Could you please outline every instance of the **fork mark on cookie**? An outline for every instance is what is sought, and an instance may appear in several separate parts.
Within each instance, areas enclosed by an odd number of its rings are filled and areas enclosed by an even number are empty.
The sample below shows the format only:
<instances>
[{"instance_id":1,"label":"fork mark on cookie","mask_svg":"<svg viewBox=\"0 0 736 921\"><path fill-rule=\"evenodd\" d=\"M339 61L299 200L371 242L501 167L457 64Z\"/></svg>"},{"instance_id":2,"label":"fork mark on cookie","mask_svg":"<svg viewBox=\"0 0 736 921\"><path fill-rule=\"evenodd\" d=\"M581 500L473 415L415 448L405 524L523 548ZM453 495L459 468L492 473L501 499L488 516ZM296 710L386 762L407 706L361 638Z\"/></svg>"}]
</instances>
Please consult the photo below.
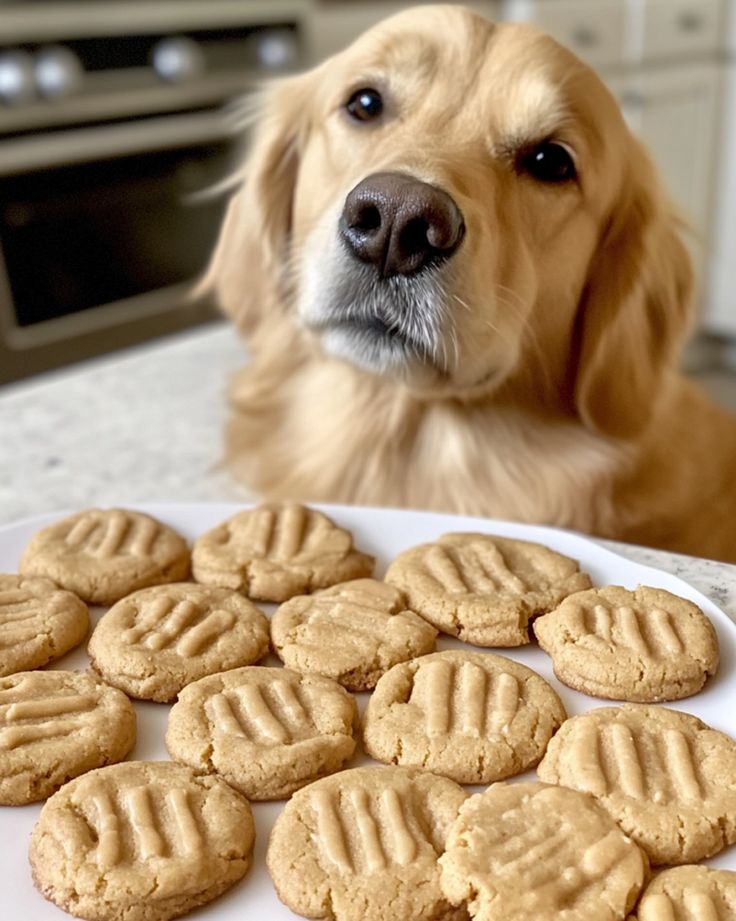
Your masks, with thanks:
<instances>
[{"instance_id":1,"label":"fork mark on cookie","mask_svg":"<svg viewBox=\"0 0 736 921\"><path fill-rule=\"evenodd\" d=\"M629 727L621 723L615 723L610 730L613 750L619 773L619 782L624 793L629 796L639 799L644 798L646 794L644 778L641 764L635 741Z\"/></svg>"},{"instance_id":2,"label":"fork mark on cookie","mask_svg":"<svg viewBox=\"0 0 736 921\"><path fill-rule=\"evenodd\" d=\"M672 777L680 794L691 800L702 800L702 792L696 774L696 768L688 742L684 734L680 730L670 729L665 732L665 742L667 757L667 762L670 766Z\"/></svg>"},{"instance_id":3,"label":"fork mark on cookie","mask_svg":"<svg viewBox=\"0 0 736 921\"><path fill-rule=\"evenodd\" d=\"M119 862L121 845L120 834L120 819L114 807L109 794L105 791L101 791L92 797L92 802L96 810L98 819L98 842L97 859L99 868L104 871L110 870Z\"/></svg>"},{"instance_id":4,"label":"fork mark on cookie","mask_svg":"<svg viewBox=\"0 0 736 921\"><path fill-rule=\"evenodd\" d=\"M145 517L135 517L122 510L114 509L107 512L91 511L79 517L66 535L65 542L74 553L85 553L103 559L109 559L115 556L126 556L143 557L149 554L162 529L158 523Z\"/></svg>"},{"instance_id":5,"label":"fork mark on cookie","mask_svg":"<svg viewBox=\"0 0 736 921\"><path fill-rule=\"evenodd\" d=\"M236 623L236 616L231 612L223 609L211 610L187 599L178 600L166 594L155 598L142 608L138 622L122 634L123 641L131 645L140 644L151 650L160 651L174 645L177 653L185 658L200 654Z\"/></svg>"},{"instance_id":6,"label":"fork mark on cookie","mask_svg":"<svg viewBox=\"0 0 736 921\"><path fill-rule=\"evenodd\" d=\"M143 861L155 856L163 856L165 847L164 842L156 826L150 803L148 789L144 786L139 786L127 791L126 796L128 813L137 843L139 853Z\"/></svg>"},{"instance_id":7,"label":"fork mark on cookie","mask_svg":"<svg viewBox=\"0 0 736 921\"><path fill-rule=\"evenodd\" d=\"M317 837L325 852L327 858L341 870L348 873L354 873L354 868L347 849L344 830L339 813L331 796L327 791L321 790L313 793L311 801L317 817Z\"/></svg>"},{"instance_id":8,"label":"fork mark on cookie","mask_svg":"<svg viewBox=\"0 0 736 921\"><path fill-rule=\"evenodd\" d=\"M257 685L250 684L237 688L237 695L240 700L247 718L259 734L272 742L284 744L289 741L290 734L265 700L261 690Z\"/></svg>"},{"instance_id":9,"label":"fork mark on cookie","mask_svg":"<svg viewBox=\"0 0 736 921\"><path fill-rule=\"evenodd\" d=\"M674 905L668 896L664 893L659 893L645 898L638 912L639 921L677 921Z\"/></svg>"},{"instance_id":10,"label":"fork mark on cookie","mask_svg":"<svg viewBox=\"0 0 736 921\"><path fill-rule=\"evenodd\" d=\"M521 692L517 679L511 674L501 673L492 680L478 664L465 662L458 669L453 663L446 661L434 661L418 665L410 698L421 707L425 713L427 735L432 738L439 738L450 735L454 731L464 734L481 737L500 732L512 722L521 702ZM488 724L485 720L490 709Z\"/></svg>"},{"instance_id":11,"label":"fork mark on cookie","mask_svg":"<svg viewBox=\"0 0 736 921\"><path fill-rule=\"evenodd\" d=\"M608 781L602 765L600 754L600 739L597 727L590 723L578 724L577 731L573 736L571 748L571 764L573 777L578 780L582 789L597 796L605 796L608 792Z\"/></svg>"},{"instance_id":12,"label":"fork mark on cookie","mask_svg":"<svg viewBox=\"0 0 736 921\"><path fill-rule=\"evenodd\" d=\"M513 675L506 673L500 673L496 680L495 694L492 715L492 727L494 731L500 731L511 724L517 712L522 699L518 681Z\"/></svg>"},{"instance_id":13,"label":"fork mark on cookie","mask_svg":"<svg viewBox=\"0 0 736 921\"><path fill-rule=\"evenodd\" d=\"M407 824L400 797L395 789L388 788L383 792L382 799L383 807L386 817L389 830L392 838L397 861L400 865L407 865L415 859L417 851L417 843Z\"/></svg>"},{"instance_id":14,"label":"fork mark on cookie","mask_svg":"<svg viewBox=\"0 0 736 921\"><path fill-rule=\"evenodd\" d=\"M660 608L653 608L650 614L650 621L657 638L660 643L668 653L680 653L684 651L684 647L679 637L676 632L671 616L668 612Z\"/></svg>"},{"instance_id":15,"label":"fork mark on cookie","mask_svg":"<svg viewBox=\"0 0 736 921\"><path fill-rule=\"evenodd\" d=\"M200 852L202 848L202 836L194 814L189 804L189 795L185 789L175 788L166 792L166 800L173 815L178 834L178 840L185 854L189 856Z\"/></svg>"},{"instance_id":16,"label":"fork mark on cookie","mask_svg":"<svg viewBox=\"0 0 736 921\"><path fill-rule=\"evenodd\" d=\"M134 844L130 859L146 861L152 858L181 853L188 857L201 851L203 842L199 826L190 806L187 790L175 787L167 790L163 795L166 810L173 821L173 840L169 845L166 838L161 804L156 801L155 788L149 785L141 785L122 792L120 807L116 804L107 790L99 790L91 799L97 814L97 863L101 870L108 871L125 860L124 847L123 822L127 822L132 832Z\"/></svg>"}]
</instances>

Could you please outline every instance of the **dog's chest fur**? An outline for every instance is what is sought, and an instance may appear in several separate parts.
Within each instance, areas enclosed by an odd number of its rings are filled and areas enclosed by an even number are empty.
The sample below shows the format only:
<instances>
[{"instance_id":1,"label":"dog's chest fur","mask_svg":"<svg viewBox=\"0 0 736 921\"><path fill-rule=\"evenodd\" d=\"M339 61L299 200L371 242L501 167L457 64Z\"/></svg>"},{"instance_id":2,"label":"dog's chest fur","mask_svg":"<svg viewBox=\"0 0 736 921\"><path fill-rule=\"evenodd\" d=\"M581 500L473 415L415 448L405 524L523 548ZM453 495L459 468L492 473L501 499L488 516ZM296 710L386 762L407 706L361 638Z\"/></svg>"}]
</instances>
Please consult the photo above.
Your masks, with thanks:
<instances>
[{"instance_id":1,"label":"dog's chest fur","mask_svg":"<svg viewBox=\"0 0 736 921\"><path fill-rule=\"evenodd\" d=\"M240 477L261 495L282 498L432 509L564 526L599 533L609 533L613 515L611 491L615 472L627 463L625 451L588 432L573 420L550 420L522 412L518 407L469 404L454 400L421 400L394 382L368 375L335 361L306 362L287 368L280 362L255 362L241 372L232 390L233 415L228 434L228 451Z\"/></svg>"}]
</instances>

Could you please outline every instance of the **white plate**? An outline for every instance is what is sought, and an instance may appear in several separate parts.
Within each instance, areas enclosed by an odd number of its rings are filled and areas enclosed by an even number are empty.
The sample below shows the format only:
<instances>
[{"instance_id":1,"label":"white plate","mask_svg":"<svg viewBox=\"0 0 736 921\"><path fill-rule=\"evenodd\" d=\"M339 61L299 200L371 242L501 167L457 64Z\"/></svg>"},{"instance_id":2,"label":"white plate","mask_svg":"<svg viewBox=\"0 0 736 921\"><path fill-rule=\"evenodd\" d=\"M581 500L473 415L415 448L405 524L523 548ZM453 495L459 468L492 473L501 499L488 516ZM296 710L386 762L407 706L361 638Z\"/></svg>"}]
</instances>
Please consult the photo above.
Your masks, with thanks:
<instances>
[{"instance_id":1,"label":"white plate","mask_svg":"<svg viewBox=\"0 0 736 921\"><path fill-rule=\"evenodd\" d=\"M441 514L334 506L322 508L338 523L353 531L357 547L377 556L376 574L381 577L389 561L401 550L449 531L478 531L537 541L578 560L597 585L618 584L633 588L640 583L663 588L694 601L708 614L717 628L721 649L721 666L718 676L700 694L673 705L701 718L712 726L736 737L736 625L705 596L673 575L629 561L576 534L555 529ZM32 885L26 855L29 836L42 804L0 808L0 920L5 921L58 921L69 916L44 900ZM283 805L279 803L257 803L253 807L258 829L254 866L245 879L226 895L187 917L212 921L241 921L246 917L266 921L287 921L296 917L278 901L265 867L265 852L270 828ZM138 507L167 523L191 540L244 507L236 504L151 504ZM168 710L165 705L135 702L138 719L138 740L130 759L168 759L163 742ZM596 700L566 688L554 678L549 657L536 647L499 651L536 670L556 688L571 715L612 702ZM55 514L30 519L0 529L0 572L15 572L22 550L35 531L61 515ZM88 661L84 651L75 650L53 664L51 668L86 668ZM736 870L736 847L707 862L712 866ZM460 642L444 637L439 640L439 648L464 647ZM93 622L101 615L102 609L93 610ZM369 762L363 755L352 763Z\"/></svg>"}]
</instances>

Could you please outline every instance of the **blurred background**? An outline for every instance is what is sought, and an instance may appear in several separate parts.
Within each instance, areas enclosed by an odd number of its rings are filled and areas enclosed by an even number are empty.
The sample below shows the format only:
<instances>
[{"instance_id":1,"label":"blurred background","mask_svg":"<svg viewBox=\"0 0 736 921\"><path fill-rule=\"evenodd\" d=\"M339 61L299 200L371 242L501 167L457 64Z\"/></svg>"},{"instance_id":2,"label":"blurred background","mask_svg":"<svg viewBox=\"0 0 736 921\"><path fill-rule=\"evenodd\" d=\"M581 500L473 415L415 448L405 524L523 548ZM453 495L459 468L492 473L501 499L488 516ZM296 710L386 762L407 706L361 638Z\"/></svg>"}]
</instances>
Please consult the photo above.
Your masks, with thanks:
<instances>
[{"instance_id":1,"label":"blurred background","mask_svg":"<svg viewBox=\"0 0 736 921\"><path fill-rule=\"evenodd\" d=\"M243 138L233 130L227 107L267 76L307 67L341 48L375 21L412 3L347 0L0 0L0 385L217 318L213 305L189 298L213 245L226 200L200 194L226 175L242 147ZM700 276L698 334L685 360L724 401L736 406L736 94L736 0L477 0L466 4L494 19L536 21L595 67L615 93L632 128L645 139L693 229L691 246Z\"/></svg>"}]
</instances>

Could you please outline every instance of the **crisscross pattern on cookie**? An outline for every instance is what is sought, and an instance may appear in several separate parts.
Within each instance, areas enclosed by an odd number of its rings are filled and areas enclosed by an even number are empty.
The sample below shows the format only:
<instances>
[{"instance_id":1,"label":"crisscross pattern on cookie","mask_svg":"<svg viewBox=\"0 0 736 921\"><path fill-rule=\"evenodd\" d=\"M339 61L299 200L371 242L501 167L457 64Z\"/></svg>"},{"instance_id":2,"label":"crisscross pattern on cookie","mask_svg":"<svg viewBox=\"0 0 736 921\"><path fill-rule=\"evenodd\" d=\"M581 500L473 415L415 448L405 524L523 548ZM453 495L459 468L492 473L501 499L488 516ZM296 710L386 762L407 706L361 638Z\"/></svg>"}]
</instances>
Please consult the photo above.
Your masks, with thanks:
<instances>
[{"instance_id":1,"label":"crisscross pattern on cookie","mask_svg":"<svg viewBox=\"0 0 736 921\"><path fill-rule=\"evenodd\" d=\"M555 917L562 911L574 921L597 917L596 908L607 907L606 918L623 918L643 881L645 861L639 849L589 797L568 789L537 784L496 784L484 794L468 800L451 829L445 855L440 861L443 867L443 890L456 902L477 895L476 906L484 917L497 917L501 921L531 916L547 919Z\"/></svg>"},{"instance_id":2,"label":"crisscross pattern on cookie","mask_svg":"<svg viewBox=\"0 0 736 921\"><path fill-rule=\"evenodd\" d=\"M278 609L271 622L271 633L274 649L286 665L300 671L318 673L333 678L351 689L372 688L381 675L395 663L433 651L437 630L408 607L403 593L396 587L370 579L357 579L322 591L314 595L293 598Z\"/></svg>"}]
</instances>

